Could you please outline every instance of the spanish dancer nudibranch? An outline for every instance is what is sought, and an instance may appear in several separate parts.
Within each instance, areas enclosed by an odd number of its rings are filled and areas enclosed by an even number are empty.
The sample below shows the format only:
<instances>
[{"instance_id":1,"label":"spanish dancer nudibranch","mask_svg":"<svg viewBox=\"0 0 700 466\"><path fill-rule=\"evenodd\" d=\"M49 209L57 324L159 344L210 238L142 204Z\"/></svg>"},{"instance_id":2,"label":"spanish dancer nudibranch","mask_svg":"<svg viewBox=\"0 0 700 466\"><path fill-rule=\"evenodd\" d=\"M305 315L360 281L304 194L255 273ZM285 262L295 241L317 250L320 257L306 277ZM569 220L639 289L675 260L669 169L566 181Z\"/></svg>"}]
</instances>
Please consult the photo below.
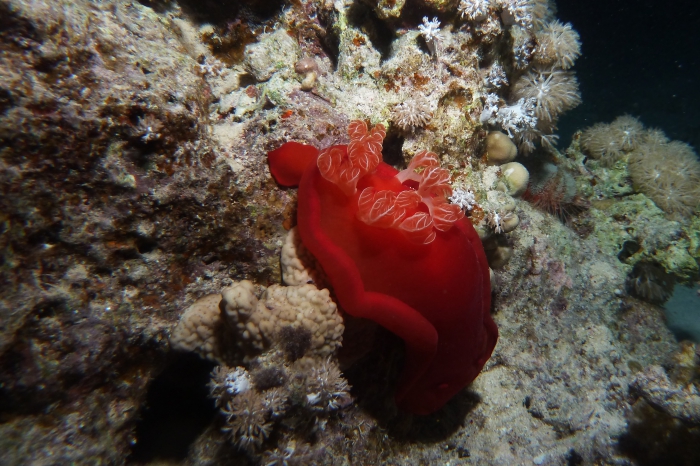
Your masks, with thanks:
<instances>
[{"instance_id":1,"label":"spanish dancer nudibranch","mask_svg":"<svg viewBox=\"0 0 700 466\"><path fill-rule=\"evenodd\" d=\"M298 230L303 243L321 265L334 289L339 305L351 315L372 320L402 338L406 349L405 365L395 396L398 407L412 413L424 415L434 412L475 379L492 353L498 337L498 330L489 313L491 296L489 268L481 242L471 223L457 206L446 202L451 193L448 171L440 168L436 154L424 151L416 155L407 169L400 172L382 161L381 151L385 130L381 124L369 130L364 121L352 121L348 129L350 144L333 146L320 151L311 145L289 142L268 154L271 173L282 186L298 186Z\"/></svg>"}]
</instances>

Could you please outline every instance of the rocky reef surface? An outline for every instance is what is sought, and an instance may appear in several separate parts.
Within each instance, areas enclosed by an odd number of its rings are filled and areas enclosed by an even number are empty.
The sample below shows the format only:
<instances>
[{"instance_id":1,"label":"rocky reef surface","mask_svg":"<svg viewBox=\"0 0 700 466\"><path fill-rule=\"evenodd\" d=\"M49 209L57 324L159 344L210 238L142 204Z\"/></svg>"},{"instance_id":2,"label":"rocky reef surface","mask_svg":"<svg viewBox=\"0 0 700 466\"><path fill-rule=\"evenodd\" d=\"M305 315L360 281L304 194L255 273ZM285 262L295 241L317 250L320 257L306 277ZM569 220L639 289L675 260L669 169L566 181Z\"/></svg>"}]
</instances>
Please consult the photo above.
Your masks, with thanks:
<instances>
[{"instance_id":1,"label":"rocky reef surface","mask_svg":"<svg viewBox=\"0 0 700 466\"><path fill-rule=\"evenodd\" d=\"M608 164L587 158L579 133L562 153L550 145L557 117L580 99L569 64L579 55L572 32L556 21L552 2L494 0L481 13L468 1L302 1L284 2L0 0L0 247L0 464L107 464L167 462L186 464L570 464L694 464L698 459L698 352L695 344L679 344L665 325L661 306L675 283L697 280L700 251L700 219L684 199L683 214L664 212L629 179L624 151ZM357 118L388 125L383 159L401 169L421 149L437 152L483 241L493 273L493 315L501 334L496 350L478 379L433 416L410 416L396 411L390 394L402 362L402 344L391 334L345 317L342 354L335 353L343 326L332 302L323 304L324 320L304 320L309 347L297 331L270 345L241 347L247 327L230 324L228 354L199 351L203 358L172 350L171 341L184 314L197 303L217 323L218 296L246 281L249 302L283 300L284 243L295 222L296 191L279 187L270 176L266 153L291 140L325 147L346 142L348 122ZM488 132L502 130L518 145L518 161L529 170L531 185L498 166L513 159L486 150ZM241 430L243 403L266 403L256 430ZM554 76L561 94L554 102L532 97L541 79ZM559 53L544 48L559 33L567 38ZM241 397L249 376L261 398ZM285 409L272 408L273 391L281 386ZM320 378L334 382L335 391L317 385ZM223 396L220 390L235 381L238 388Z\"/></svg>"}]
</instances>

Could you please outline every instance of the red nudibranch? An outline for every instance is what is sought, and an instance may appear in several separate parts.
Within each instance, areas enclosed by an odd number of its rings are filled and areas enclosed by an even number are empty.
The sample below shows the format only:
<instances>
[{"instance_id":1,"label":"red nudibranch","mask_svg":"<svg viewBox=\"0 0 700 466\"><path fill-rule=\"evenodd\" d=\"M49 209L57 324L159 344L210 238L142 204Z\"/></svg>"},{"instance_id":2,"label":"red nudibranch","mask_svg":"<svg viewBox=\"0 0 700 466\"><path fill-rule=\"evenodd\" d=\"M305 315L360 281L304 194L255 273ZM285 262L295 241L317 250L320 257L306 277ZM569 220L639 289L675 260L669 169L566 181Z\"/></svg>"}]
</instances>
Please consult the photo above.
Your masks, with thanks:
<instances>
[{"instance_id":1,"label":"red nudibranch","mask_svg":"<svg viewBox=\"0 0 700 466\"><path fill-rule=\"evenodd\" d=\"M303 243L319 262L333 287L340 307L351 315L372 320L402 338L406 349L406 362L395 396L397 404L403 410L417 414L429 414L439 409L452 397L476 378L495 347L499 332L490 315L490 280L488 264L479 237L460 209L445 200L451 194L448 171L440 168L437 155L424 151L414 156L408 168L401 172L380 160L385 128L380 124L369 130L364 121L352 121L348 129L350 143L319 150L309 145L289 142L268 154L271 173L280 185L298 187L298 230Z\"/></svg>"}]
</instances>

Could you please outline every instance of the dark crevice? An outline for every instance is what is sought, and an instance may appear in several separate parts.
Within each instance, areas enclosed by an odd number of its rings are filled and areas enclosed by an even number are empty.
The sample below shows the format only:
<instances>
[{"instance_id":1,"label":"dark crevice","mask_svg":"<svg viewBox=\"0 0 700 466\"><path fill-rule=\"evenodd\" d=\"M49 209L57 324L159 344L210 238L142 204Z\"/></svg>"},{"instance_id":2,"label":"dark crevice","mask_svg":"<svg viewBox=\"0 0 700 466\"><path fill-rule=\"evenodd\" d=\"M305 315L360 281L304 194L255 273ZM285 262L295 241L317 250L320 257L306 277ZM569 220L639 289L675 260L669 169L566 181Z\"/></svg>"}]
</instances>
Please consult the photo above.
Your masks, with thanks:
<instances>
[{"instance_id":1,"label":"dark crevice","mask_svg":"<svg viewBox=\"0 0 700 466\"><path fill-rule=\"evenodd\" d=\"M245 47L249 44L256 42L262 33L274 31L276 22L285 3L283 0L266 1L262 0L233 1L207 0L179 0L178 2L186 16L198 25L210 25L209 32L199 31L202 38L208 45L214 56L229 66L243 61Z\"/></svg>"},{"instance_id":2,"label":"dark crevice","mask_svg":"<svg viewBox=\"0 0 700 466\"><path fill-rule=\"evenodd\" d=\"M155 461L176 460L185 460L189 447L213 420L216 414L216 408L213 400L208 395L207 383L214 364L204 360L193 354L178 354L165 370L155 378L149 387L145 407L141 413L141 418L136 427L135 442L130 455L129 462L144 463Z\"/></svg>"},{"instance_id":3,"label":"dark crevice","mask_svg":"<svg viewBox=\"0 0 700 466\"><path fill-rule=\"evenodd\" d=\"M642 466L654 466L658 465L671 466L687 466L700 464L700 450L697 446L700 442L700 426L691 426L653 408L645 403L636 403L633 418L629 424L628 431L622 435L619 441L619 447L622 453L634 460L634 464Z\"/></svg>"},{"instance_id":4,"label":"dark crevice","mask_svg":"<svg viewBox=\"0 0 700 466\"><path fill-rule=\"evenodd\" d=\"M567 466L579 466L583 464L584 464L584 458L577 452L573 449L570 449L565 458L567 462Z\"/></svg>"},{"instance_id":5,"label":"dark crevice","mask_svg":"<svg viewBox=\"0 0 700 466\"><path fill-rule=\"evenodd\" d=\"M242 88L257 84L257 83L256 79L250 74L246 73L239 76L239 87Z\"/></svg>"},{"instance_id":6,"label":"dark crevice","mask_svg":"<svg viewBox=\"0 0 700 466\"><path fill-rule=\"evenodd\" d=\"M178 3L186 13L199 23L209 23L217 25L226 25L237 21L248 22L259 22L277 17L284 4L284 0L252 0L232 1L210 0L179 0Z\"/></svg>"},{"instance_id":7,"label":"dark crevice","mask_svg":"<svg viewBox=\"0 0 700 466\"><path fill-rule=\"evenodd\" d=\"M172 2L168 0L138 0L140 4L148 7L161 14L165 13L172 8Z\"/></svg>"},{"instance_id":8,"label":"dark crevice","mask_svg":"<svg viewBox=\"0 0 700 466\"><path fill-rule=\"evenodd\" d=\"M55 244L61 242L61 230L63 229L62 222L57 222L42 229L31 233L27 237L27 243L29 247L44 247L49 244Z\"/></svg>"},{"instance_id":9,"label":"dark crevice","mask_svg":"<svg viewBox=\"0 0 700 466\"><path fill-rule=\"evenodd\" d=\"M382 155L384 162L395 167L396 168L401 169L405 168L405 164L402 151L404 140L403 135L392 125L387 133L383 143Z\"/></svg>"},{"instance_id":10,"label":"dark crevice","mask_svg":"<svg viewBox=\"0 0 700 466\"><path fill-rule=\"evenodd\" d=\"M157 246L157 242L151 239L147 238L136 238L135 244L137 249L140 254L146 254L152 252Z\"/></svg>"},{"instance_id":11,"label":"dark crevice","mask_svg":"<svg viewBox=\"0 0 700 466\"><path fill-rule=\"evenodd\" d=\"M656 304L661 304L668 300L673 293L675 282L673 275L667 273L662 265L655 261L644 260L637 263L629 274L626 281L627 291L634 296L645 301Z\"/></svg>"},{"instance_id":12,"label":"dark crevice","mask_svg":"<svg viewBox=\"0 0 700 466\"><path fill-rule=\"evenodd\" d=\"M319 44L322 50L332 62L334 70L337 70L340 52L340 38L336 32L337 30L333 27L333 23L329 21L328 24L323 24L323 20L321 23L325 28L326 32L323 37L319 37Z\"/></svg>"},{"instance_id":13,"label":"dark crevice","mask_svg":"<svg viewBox=\"0 0 700 466\"><path fill-rule=\"evenodd\" d=\"M68 404L85 399L88 393L116 383L115 378L121 378L136 362L119 349L116 342L125 340L125 335L108 324L87 316L83 310L77 310L66 301L53 299L39 304L33 309L24 326L17 330L14 340L0 356L0 424L16 416L35 415L51 415L48 406L62 403ZM151 348L142 345L139 349L144 354L144 358L152 361ZM36 352L35 347L43 348L41 355ZM105 373L106 366L110 370Z\"/></svg>"},{"instance_id":14,"label":"dark crevice","mask_svg":"<svg viewBox=\"0 0 700 466\"><path fill-rule=\"evenodd\" d=\"M628 259L641 250L641 246L638 241L634 240L628 240L623 243L621 250L618 254L618 259L625 264Z\"/></svg>"},{"instance_id":15,"label":"dark crevice","mask_svg":"<svg viewBox=\"0 0 700 466\"><path fill-rule=\"evenodd\" d=\"M382 62L389 58L391 50L391 46L395 36L395 31L386 23L379 19L373 9L359 2L355 2L350 8L348 12L348 22L368 35L371 42L375 49L380 53Z\"/></svg>"}]
</instances>

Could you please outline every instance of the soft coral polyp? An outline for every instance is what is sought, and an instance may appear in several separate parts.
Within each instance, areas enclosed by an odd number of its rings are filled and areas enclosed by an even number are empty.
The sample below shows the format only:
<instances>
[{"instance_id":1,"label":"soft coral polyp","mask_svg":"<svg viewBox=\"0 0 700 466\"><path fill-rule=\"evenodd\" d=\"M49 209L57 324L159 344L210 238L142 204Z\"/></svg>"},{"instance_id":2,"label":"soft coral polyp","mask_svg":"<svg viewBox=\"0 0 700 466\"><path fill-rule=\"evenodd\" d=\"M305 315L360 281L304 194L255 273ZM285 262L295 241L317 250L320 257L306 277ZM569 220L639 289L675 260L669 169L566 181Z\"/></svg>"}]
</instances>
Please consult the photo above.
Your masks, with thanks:
<instances>
[{"instance_id":1,"label":"soft coral polyp","mask_svg":"<svg viewBox=\"0 0 700 466\"><path fill-rule=\"evenodd\" d=\"M400 172L381 161L381 146L385 131L380 124L369 130L364 122L356 121L349 126L350 144L330 147L320 152L311 146L290 142L269 154L271 171L279 183L288 186L299 185L298 228L303 243L323 267L343 310L354 316L370 319L401 337L406 346L406 362L396 394L398 407L415 414L428 414L440 408L459 391L474 380L493 351L497 338L497 329L490 315L490 283L488 266L482 245L473 227L457 207L447 203L449 174L440 168L436 155L427 152L417 155L407 170Z\"/></svg>"}]
</instances>

